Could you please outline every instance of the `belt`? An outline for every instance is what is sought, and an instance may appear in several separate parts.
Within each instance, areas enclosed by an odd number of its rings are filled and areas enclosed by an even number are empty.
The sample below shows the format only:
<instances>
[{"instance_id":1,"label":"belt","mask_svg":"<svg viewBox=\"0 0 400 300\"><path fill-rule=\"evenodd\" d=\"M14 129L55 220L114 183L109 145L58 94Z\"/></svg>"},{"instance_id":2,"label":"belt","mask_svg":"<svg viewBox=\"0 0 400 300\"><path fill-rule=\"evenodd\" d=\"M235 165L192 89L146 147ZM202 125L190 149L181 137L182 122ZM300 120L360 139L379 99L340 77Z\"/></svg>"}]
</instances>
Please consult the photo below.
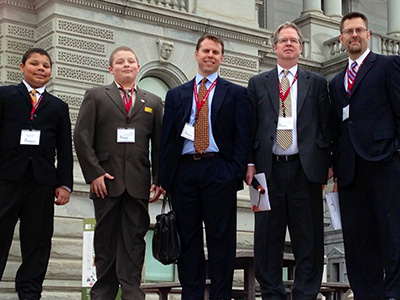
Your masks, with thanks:
<instances>
[{"instance_id":1,"label":"belt","mask_svg":"<svg viewBox=\"0 0 400 300\"><path fill-rule=\"evenodd\" d=\"M188 159L193 160L195 161L204 159L209 158L217 157L218 155L218 153L214 152L207 152L209 153L198 154L200 153L192 154L187 154L183 155L183 157Z\"/></svg>"},{"instance_id":2,"label":"belt","mask_svg":"<svg viewBox=\"0 0 400 300\"><path fill-rule=\"evenodd\" d=\"M297 160L300 158L299 154L289 155L277 155L273 154L273 160L279 162L285 162Z\"/></svg>"}]
</instances>

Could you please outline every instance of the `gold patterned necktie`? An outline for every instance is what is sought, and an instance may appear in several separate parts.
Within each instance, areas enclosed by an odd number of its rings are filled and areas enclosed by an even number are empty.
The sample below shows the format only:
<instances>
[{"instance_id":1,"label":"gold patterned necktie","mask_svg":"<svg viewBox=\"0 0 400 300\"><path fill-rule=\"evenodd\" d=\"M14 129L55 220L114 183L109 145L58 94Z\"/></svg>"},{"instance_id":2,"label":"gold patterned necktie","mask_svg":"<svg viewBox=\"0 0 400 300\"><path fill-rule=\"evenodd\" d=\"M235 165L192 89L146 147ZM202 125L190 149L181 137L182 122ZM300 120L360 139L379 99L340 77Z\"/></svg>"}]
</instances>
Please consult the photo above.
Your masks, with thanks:
<instances>
[{"instance_id":1,"label":"gold patterned necktie","mask_svg":"<svg viewBox=\"0 0 400 300\"><path fill-rule=\"evenodd\" d=\"M201 154L205 152L209 145L209 126L208 117L209 119L208 96L203 105L198 113L198 116L195 122L195 130L194 145L196 152ZM199 88L198 97L198 101L202 101L207 91L205 84L207 82L207 78L203 78Z\"/></svg>"},{"instance_id":2,"label":"gold patterned necktie","mask_svg":"<svg viewBox=\"0 0 400 300\"><path fill-rule=\"evenodd\" d=\"M286 150L292 143L292 130L277 130L276 139L277 144L283 149ZM291 117L292 115L291 98L290 90L287 96L287 98L282 102L280 99L279 112L279 117ZM281 91L283 95L285 94L290 87L289 81L287 77L289 70L283 70L284 74L281 80Z\"/></svg>"},{"instance_id":3,"label":"gold patterned necktie","mask_svg":"<svg viewBox=\"0 0 400 300\"><path fill-rule=\"evenodd\" d=\"M34 107L37 103L37 98L36 93L37 93L35 89L32 89L30 92L30 96Z\"/></svg>"}]
</instances>

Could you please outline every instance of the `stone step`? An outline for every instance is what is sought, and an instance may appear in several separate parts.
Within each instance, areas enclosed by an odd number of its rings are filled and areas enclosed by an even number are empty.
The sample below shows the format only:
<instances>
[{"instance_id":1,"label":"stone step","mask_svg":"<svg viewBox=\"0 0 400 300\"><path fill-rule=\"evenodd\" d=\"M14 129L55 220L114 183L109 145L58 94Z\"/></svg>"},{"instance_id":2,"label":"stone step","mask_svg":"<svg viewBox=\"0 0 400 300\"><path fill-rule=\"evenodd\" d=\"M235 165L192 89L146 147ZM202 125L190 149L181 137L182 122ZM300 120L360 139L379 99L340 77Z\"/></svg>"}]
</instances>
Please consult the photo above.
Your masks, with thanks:
<instances>
[{"instance_id":1,"label":"stone step","mask_svg":"<svg viewBox=\"0 0 400 300\"><path fill-rule=\"evenodd\" d=\"M44 280L42 299L47 300L51 299L54 300L80 300L82 288L82 273L83 219L64 217L55 217L54 222L54 233L52 241L52 248L51 255L45 281ZM18 298L14 288L14 280L16 272L21 263L19 235L19 224L17 224L12 245L10 249L9 257L0 286L0 300L17 300Z\"/></svg>"}]
</instances>

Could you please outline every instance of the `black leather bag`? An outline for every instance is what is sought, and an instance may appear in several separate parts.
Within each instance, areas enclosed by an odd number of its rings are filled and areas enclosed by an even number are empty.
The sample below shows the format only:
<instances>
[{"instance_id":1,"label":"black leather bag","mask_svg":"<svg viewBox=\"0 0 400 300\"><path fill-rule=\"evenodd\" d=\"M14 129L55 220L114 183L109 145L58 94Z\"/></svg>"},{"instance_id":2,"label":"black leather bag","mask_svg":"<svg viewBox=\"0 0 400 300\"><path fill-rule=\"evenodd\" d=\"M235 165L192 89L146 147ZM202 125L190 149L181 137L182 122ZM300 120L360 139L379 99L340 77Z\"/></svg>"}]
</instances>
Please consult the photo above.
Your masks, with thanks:
<instances>
[{"instance_id":1,"label":"black leather bag","mask_svg":"<svg viewBox=\"0 0 400 300\"><path fill-rule=\"evenodd\" d=\"M174 211L172 211L170 202L170 198L167 194L163 200L162 210L160 214L156 216L156 223L154 229L154 233L152 241L152 249L154 258L161 262L162 264L167 265L176 262L180 255L181 251L181 246L176 223L176 216ZM170 211L165 214L165 208L168 201Z\"/></svg>"}]
</instances>

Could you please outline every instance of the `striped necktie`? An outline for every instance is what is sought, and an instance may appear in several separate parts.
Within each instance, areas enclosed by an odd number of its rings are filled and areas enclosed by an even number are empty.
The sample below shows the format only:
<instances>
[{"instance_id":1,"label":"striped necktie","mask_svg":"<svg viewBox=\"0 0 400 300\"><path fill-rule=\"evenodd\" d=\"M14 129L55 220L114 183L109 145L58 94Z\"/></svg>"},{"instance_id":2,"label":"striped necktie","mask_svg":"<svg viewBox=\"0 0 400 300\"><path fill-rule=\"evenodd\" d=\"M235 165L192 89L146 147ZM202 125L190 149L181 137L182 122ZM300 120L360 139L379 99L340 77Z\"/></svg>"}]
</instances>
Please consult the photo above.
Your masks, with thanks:
<instances>
[{"instance_id":1,"label":"striped necktie","mask_svg":"<svg viewBox=\"0 0 400 300\"><path fill-rule=\"evenodd\" d=\"M357 67L357 63L355 60L351 65L349 69L348 67L347 74L347 78L348 76L347 82L348 86L347 91L348 95L350 95L355 81L358 69Z\"/></svg>"}]
</instances>

